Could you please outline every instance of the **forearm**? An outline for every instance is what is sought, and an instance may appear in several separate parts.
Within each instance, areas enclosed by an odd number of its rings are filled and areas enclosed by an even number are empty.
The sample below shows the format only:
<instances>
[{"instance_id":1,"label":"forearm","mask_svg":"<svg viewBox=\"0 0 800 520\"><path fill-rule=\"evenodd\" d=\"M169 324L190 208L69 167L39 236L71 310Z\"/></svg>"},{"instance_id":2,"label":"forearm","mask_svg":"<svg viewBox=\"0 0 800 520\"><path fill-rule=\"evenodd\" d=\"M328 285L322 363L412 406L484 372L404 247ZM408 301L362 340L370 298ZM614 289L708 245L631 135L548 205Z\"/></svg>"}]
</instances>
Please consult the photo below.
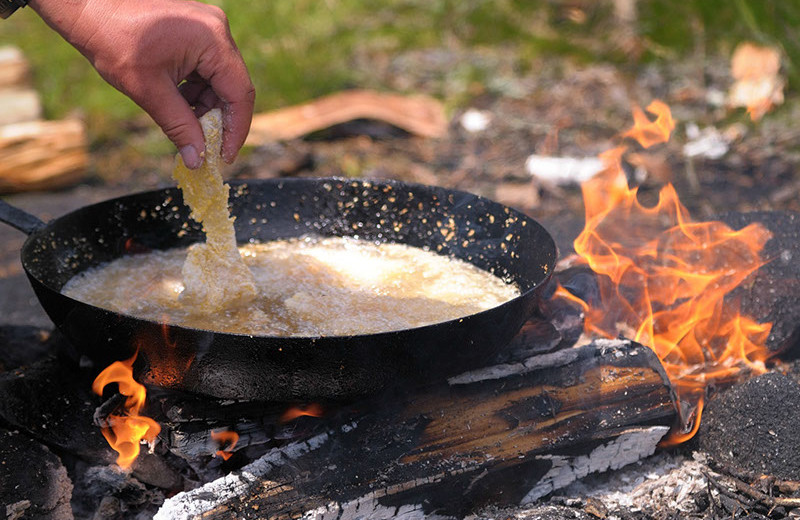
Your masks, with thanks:
<instances>
[{"instance_id":1,"label":"forearm","mask_svg":"<svg viewBox=\"0 0 800 520\"><path fill-rule=\"evenodd\" d=\"M53 29L63 37L69 41L69 36L74 25L89 0L29 0L28 5L33 10Z\"/></svg>"},{"instance_id":2,"label":"forearm","mask_svg":"<svg viewBox=\"0 0 800 520\"><path fill-rule=\"evenodd\" d=\"M103 32L102 22L112 24L114 14L121 0L30 0L28 5L56 32L85 56L94 64L96 56L89 44L92 37L96 34Z\"/></svg>"}]
</instances>

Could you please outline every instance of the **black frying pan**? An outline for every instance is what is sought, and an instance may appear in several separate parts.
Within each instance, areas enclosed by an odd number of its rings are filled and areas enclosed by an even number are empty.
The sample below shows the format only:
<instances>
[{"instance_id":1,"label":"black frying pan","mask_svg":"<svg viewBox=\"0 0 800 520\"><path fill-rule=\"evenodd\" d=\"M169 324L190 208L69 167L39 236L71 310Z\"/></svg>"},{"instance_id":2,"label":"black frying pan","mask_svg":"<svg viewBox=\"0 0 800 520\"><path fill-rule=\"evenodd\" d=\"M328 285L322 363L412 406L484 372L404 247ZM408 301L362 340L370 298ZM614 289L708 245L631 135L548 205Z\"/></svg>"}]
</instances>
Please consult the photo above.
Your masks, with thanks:
<instances>
[{"instance_id":1,"label":"black frying pan","mask_svg":"<svg viewBox=\"0 0 800 520\"><path fill-rule=\"evenodd\" d=\"M373 240L403 243L458 257L520 286L521 296L492 309L456 320L407 330L357 336L313 337L281 337L238 335L161 324L106 310L65 297L59 290L78 272L125 255L148 250L187 246L204 238L200 227L190 219L179 190L174 188L141 193L87 206L47 223L2 203L0 219L30 234L21 251L22 263L42 307L76 349L102 367L138 352L137 377L144 382L222 398L260 400L322 400L345 399L377 392L395 382L418 378L444 377L481 364L509 340L534 310L539 290L554 268L557 250L551 237L537 222L505 206L465 192L390 181L375 182L334 179L295 179L231 182L231 202L239 244L305 235L352 236Z\"/></svg>"}]
</instances>

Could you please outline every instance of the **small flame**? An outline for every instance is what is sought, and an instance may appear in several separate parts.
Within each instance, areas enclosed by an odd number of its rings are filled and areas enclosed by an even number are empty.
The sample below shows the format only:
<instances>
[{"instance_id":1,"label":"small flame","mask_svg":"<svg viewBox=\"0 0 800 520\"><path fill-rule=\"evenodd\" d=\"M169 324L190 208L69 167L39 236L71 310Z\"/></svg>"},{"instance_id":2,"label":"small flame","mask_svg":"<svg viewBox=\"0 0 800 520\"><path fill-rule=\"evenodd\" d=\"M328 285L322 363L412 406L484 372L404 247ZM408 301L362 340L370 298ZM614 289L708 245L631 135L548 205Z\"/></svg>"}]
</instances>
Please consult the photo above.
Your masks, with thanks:
<instances>
[{"instance_id":1,"label":"small flame","mask_svg":"<svg viewBox=\"0 0 800 520\"><path fill-rule=\"evenodd\" d=\"M160 432L160 426L152 419L138 414L145 405L146 395L146 388L134 380L132 367L136 357L135 353L129 360L114 362L101 372L93 382L92 389L97 395L102 395L105 386L112 383L118 383L119 393L128 397L125 402L123 414L119 415L111 414L108 418L109 427L104 427L102 431L104 436L114 450L118 452L117 464L123 468L129 468L140 453L140 442L143 440L149 443L153 443Z\"/></svg>"},{"instance_id":2,"label":"small flame","mask_svg":"<svg viewBox=\"0 0 800 520\"><path fill-rule=\"evenodd\" d=\"M324 414L322 406L316 403L314 403L307 405L295 406L291 407L284 412L280 418L280 423L286 423L302 416L320 417Z\"/></svg>"},{"instance_id":3,"label":"small flame","mask_svg":"<svg viewBox=\"0 0 800 520\"><path fill-rule=\"evenodd\" d=\"M705 389L709 383L735 379L742 371L763 372L769 352L764 346L771 327L739 314L737 306L723 298L763 264L760 253L771 234L760 225L750 225L736 232L721 222L694 222L670 184L662 188L657 205L650 208L639 205L636 189L629 189L620 161L626 149L621 146L602 155L607 168L582 186L586 215L586 226L574 243L575 250L597 275L602 303L594 307L580 300L585 312L585 333L617 338L621 333L653 349L662 362L680 400L691 404L696 416L693 431L672 440L679 443L691 437L699 423ZM666 105L655 101L646 109L658 117L651 123L640 109L634 112L635 126L622 136L636 138L645 147L667 141L675 124Z\"/></svg>"},{"instance_id":4,"label":"small flame","mask_svg":"<svg viewBox=\"0 0 800 520\"><path fill-rule=\"evenodd\" d=\"M667 142L671 133L675 126L675 122L672 118L670 109L666 104L658 100L654 100L645 110L657 116L655 120L651 122L643 111L637 107L633 107L634 126L628 131L622 134L622 137L630 137L638 141L643 147L648 148L656 144Z\"/></svg>"},{"instance_id":5,"label":"small flame","mask_svg":"<svg viewBox=\"0 0 800 520\"><path fill-rule=\"evenodd\" d=\"M217 443L219 449L216 453L216 455L227 461L232 455L235 447L240 437L236 432L230 430L212 431L210 433L211 439Z\"/></svg>"}]
</instances>

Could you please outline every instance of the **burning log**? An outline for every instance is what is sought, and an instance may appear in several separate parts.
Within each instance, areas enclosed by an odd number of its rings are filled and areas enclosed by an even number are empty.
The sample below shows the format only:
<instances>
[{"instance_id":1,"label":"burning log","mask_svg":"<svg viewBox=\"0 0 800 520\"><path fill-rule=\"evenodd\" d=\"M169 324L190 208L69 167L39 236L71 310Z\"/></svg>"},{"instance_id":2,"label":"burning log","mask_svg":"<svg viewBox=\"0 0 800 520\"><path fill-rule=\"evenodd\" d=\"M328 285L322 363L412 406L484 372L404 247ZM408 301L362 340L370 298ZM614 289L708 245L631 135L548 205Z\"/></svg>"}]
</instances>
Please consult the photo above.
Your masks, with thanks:
<instances>
[{"instance_id":1,"label":"burning log","mask_svg":"<svg viewBox=\"0 0 800 520\"><path fill-rule=\"evenodd\" d=\"M531 502L587 474L617 468L651 454L677 416L672 391L661 365L651 350L629 341L600 339L587 346L560 350L463 374L414 395L362 407L359 415L342 414L338 424L311 438L275 449L237 472L168 500L155 518L183 518L202 513L204 518L256 515L261 518L311 513L325 517L400 516L407 513L463 515L489 502L496 505Z\"/></svg>"}]
</instances>

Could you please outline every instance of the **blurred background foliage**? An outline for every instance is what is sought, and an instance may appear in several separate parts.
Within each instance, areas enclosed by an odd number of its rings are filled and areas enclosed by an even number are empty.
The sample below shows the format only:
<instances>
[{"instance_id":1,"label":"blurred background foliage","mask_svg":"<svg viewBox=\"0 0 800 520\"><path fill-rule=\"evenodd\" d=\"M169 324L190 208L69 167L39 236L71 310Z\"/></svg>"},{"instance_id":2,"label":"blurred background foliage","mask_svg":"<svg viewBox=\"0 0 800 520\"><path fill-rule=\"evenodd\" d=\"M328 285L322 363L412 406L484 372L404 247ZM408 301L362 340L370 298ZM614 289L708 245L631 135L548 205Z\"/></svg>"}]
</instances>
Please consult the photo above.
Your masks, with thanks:
<instances>
[{"instance_id":1,"label":"blurred background foliage","mask_svg":"<svg viewBox=\"0 0 800 520\"><path fill-rule=\"evenodd\" d=\"M727 60L735 44L746 39L782 48L791 86L798 84L800 2L784 0L640 0L635 3L636 18L630 26L637 44L633 47L619 43L622 30L614 14L620 0L274 0L270 1L212 0L227 12L233 33L249 67L257 88L257 111L262 111L298 102L348 87L389 88L402 91L403 82L386 85L385 79L394 59L403 54L428 49L486 49L503 55L523 74L542 56L555 56L579 62L609 62L630 69L646 62L680 60L690 55L710 60ZM31 9L24 9L0 24L0 44L11 43L20 46L34 65L34 83L43 98L47 118L59 118L76 111L86 118L94 147L123 138L132 125L142 127L142 113L128 99L106 85L79 54L45 26ZM470 95L469 88L453 88L454 82L438 82L426 92L443 99L449 108L464 102ZM491 72L475 66L468 70L448 70L447 54L440 65L444 74L459 73L471 82L490 81ZM170 145L161 136L153 136L150 153L164 152Z\"/></svg>"}]
</instances>

